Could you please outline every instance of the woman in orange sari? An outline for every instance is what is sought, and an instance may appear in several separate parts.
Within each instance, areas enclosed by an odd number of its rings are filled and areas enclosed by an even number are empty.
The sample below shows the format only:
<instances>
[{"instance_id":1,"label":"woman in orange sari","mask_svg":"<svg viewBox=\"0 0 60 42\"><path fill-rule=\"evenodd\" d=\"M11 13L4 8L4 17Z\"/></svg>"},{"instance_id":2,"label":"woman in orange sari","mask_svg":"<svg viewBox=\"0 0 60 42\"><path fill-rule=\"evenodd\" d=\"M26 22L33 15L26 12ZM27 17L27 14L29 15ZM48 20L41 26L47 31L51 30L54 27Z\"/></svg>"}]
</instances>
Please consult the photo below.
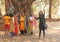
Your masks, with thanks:
<instances>
[{"instance_id":1,"label":"woman in orange sari","mask_svg":"<svg viewBox=\"0 0 60 42\"><path fill-rule=\"evenodd\" d=\"M20 23L19 27L21 34L24 34L25 26L25 18L23 13L21 16L20 14Z\"/></svg>"},{"instance_id":2,"label":"woman in orange sari","mask_svg":"<svg viewBox=\"0 0 60 42\"><path fill-rule=\"evenodd\" d=\"M10 30L10 21L11 17L10 16L9 17L7 13L3 18L4 22L4 26L5 34L8 34Z\"/></svg>"}]
</instances>

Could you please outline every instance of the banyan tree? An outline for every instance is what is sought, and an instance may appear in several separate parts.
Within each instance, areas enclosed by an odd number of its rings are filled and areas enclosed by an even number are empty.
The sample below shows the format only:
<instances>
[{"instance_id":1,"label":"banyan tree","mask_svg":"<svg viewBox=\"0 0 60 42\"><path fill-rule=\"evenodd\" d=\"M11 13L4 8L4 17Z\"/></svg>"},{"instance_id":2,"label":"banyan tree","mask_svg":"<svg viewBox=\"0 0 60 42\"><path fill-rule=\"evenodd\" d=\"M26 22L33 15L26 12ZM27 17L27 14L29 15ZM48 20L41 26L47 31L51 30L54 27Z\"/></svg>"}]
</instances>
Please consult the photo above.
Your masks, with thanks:
<instances>
[{"instance_id":1,"label":"banyan tree","mask_svg":"<svg viewBox=\"0 0 60 42\"><path fill-rule=\"evenodd\" d=\"M17 12L20 14L25 13L26 15L26 13L30 14L32 10L33 14L39 15L38 14L41 9L45 9L45 17L50 20L53 19L60 19L60 0L0 0L0 6L1 14L4 15L7 13L9 14L10 13L14 14L12 13ZM32 8L31 9L31 7L32 7Z\"/></svg>"},{"instance_id":2,"label":"banyan tree","mask_svg":"<svg viewBox=\"0 0 60 42\"><path fill-rule=\"evenodd\" d=\"M6 5L5 3L6 7L6 13L11 14L9 13L13 14L15 12L19 12L19 14L23 14L22 13L26 14L26 13L30 14L31 12L31 7L32 3L36 0L5 0Z\"/></svg>"}]
</instances>

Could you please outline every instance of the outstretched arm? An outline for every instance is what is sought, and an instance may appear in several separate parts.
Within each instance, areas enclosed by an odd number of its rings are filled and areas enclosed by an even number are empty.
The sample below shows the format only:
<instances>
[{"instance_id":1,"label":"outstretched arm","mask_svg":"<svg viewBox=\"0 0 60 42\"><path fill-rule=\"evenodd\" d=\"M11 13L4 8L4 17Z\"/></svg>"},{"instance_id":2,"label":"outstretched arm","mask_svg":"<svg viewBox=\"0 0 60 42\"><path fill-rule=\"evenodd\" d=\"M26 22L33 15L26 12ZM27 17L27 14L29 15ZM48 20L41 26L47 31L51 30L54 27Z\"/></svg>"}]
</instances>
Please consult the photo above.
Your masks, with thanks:
<instances>
[{"instance_id":1,"label":"outstretched arm","mask_svg":"<svg viewBox=\"0 0 60 42\"><path fill-rule=\"evenodd\" d=\"M35 18L37 17L33 17L37 20L39 19L39 17Z\"/></svg>"}]
</instances>

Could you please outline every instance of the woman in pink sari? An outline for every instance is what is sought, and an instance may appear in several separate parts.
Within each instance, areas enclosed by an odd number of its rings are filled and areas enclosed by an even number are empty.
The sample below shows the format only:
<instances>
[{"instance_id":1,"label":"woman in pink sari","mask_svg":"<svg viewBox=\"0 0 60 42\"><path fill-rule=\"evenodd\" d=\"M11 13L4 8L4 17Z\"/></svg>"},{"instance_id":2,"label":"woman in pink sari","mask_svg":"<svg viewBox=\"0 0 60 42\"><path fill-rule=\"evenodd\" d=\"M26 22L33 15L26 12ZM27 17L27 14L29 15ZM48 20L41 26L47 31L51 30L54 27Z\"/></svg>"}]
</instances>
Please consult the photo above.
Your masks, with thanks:
<instances>
[{"instance_id":1,"label":"woman in pink sari","mask_svg":"<svg viewBox=\"0 0 60 42\"><path fill-rule=\"evenodd\" d=\"M36 29L37 22L35 18L34 17L33 15L33 29Z\"/></svg>"}]
</instances>

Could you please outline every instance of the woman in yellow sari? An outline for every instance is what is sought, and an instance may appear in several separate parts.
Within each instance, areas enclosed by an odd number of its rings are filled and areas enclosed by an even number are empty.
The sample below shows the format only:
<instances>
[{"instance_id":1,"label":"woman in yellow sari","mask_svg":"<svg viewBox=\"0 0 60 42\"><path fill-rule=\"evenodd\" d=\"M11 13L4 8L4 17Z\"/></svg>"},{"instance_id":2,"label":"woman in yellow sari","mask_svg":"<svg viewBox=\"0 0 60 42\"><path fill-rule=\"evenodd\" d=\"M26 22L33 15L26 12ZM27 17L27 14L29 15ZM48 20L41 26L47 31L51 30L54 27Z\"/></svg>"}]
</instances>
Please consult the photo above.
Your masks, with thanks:
<instances>
[{"instance_id":1,"label":"woman in yellow sari","mask_svg":"<svg viewBox=\"0 0 60 42\"><path fill-rule=\"evenodd\" d=\"M25 26L25 18L23 13L21 16L20 14L20 23L19 27L21 35L22 34L24 34Z\"/></svg>"}]
</instances>

